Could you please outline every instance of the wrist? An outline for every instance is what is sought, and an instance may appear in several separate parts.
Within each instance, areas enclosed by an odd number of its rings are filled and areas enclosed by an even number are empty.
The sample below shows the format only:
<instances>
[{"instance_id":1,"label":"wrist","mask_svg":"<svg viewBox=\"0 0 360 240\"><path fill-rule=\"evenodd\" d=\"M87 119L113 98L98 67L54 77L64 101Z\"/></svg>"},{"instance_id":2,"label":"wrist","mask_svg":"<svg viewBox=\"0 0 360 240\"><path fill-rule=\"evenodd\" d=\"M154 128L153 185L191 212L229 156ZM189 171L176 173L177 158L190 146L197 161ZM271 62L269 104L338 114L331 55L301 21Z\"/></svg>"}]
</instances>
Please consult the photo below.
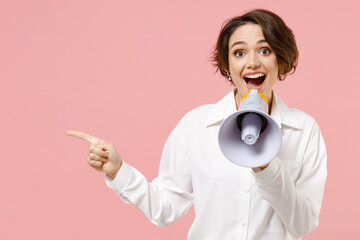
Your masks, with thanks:
<instances>
[{"instance_id":1,"label":"wrist","mask_svg":"<svg viewBox=\"0 0 360 240\"><path fill-rule=\"evenodd\" d=\"M115 167L114 168L112 171L106 173L106 174L111 180L115 179L115 178L119 171L122 165L122 160L119 165Z\"/></svg>"}]
</instances>

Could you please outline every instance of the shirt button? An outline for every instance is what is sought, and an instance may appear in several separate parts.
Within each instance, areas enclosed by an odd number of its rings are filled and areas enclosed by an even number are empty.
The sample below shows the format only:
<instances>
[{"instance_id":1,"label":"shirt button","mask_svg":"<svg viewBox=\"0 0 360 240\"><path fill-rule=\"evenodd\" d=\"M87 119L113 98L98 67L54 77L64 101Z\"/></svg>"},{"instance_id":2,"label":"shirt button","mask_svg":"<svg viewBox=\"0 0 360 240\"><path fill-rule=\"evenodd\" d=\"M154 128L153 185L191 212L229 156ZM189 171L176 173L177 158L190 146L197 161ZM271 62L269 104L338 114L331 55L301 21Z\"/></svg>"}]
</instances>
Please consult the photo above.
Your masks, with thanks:
<instances>
[{"instance_id":1,"label":"shirt button","mask_svg":"<svg viewBox=\"0 0 360 240\"><path fill-rule=\"evenodd\" d=\"M242 187L243 192L248 193L250 191L249 187Z\"/></svg>"},{"instance_id":2,"label":"shirt button","mask_svg":"<svg viewBox=\"0 0 360 240\"><path fill-rule=\"evenodd\" d=\"M247 222L244 218L242 221L241 219L241 224L242 226L246 226L247 224Z\"/></svg>"}]
</instances>

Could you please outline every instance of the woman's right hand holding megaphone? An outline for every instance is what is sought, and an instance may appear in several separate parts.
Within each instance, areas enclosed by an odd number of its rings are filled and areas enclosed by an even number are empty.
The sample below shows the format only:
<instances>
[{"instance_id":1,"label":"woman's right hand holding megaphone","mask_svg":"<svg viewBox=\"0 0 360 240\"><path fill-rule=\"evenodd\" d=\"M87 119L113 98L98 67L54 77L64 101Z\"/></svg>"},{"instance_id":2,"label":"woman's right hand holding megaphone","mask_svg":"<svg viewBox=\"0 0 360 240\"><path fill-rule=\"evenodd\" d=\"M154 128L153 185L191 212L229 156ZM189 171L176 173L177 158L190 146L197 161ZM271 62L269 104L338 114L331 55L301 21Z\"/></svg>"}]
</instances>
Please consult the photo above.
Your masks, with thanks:
<instances>
[{"instance_id":1,"label":"woman's right hand holding megaphone","mask_svg":"<svg viewBox=\"0 0 360 240\"><path fill-rule=\"evenodd\" d=\"M113 145L101 139L79 131L70 130L66 132L67 135L77 137L87 141L91 143L89 149L89 153L87 159L88 164L92 167L98 171L107 173L105 174L112 179L114 179L122 165L122 160L120 156Z\"/></svg>"}]
</instances>

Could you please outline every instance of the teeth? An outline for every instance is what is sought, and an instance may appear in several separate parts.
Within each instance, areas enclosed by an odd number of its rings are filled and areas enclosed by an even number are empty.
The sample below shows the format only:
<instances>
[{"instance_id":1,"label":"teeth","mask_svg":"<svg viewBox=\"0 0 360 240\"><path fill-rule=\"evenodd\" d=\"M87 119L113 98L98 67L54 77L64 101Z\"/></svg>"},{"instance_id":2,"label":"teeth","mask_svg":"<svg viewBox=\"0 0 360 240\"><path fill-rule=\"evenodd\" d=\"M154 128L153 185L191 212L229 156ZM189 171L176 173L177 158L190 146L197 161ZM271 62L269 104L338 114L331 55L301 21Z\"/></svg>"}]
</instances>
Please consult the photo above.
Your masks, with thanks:
<instances>
[{"instance_id":1,"label":"teeth","mask_svg":"<svg viewBox=\"0 0 360 240\"><path fill-rule=\"evenodd\" d=\"M259 74L249 75L245 76L245 78L252 78L252 79L265 76L263 73L257 73Z\"/></svg>"}]
</instances>

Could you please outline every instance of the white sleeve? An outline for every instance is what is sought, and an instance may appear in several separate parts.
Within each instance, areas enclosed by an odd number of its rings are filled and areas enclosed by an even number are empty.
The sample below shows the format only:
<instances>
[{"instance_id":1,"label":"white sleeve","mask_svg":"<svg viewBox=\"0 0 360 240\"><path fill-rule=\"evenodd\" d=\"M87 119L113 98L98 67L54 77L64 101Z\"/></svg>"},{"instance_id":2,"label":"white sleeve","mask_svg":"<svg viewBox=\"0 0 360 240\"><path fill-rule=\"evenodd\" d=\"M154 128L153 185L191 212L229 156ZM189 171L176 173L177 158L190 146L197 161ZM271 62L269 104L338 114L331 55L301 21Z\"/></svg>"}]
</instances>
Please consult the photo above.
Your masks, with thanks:
<instances>
[{"instance_id":1,"label":"white sleeve","mask_svg":"<svg viewBox=\"0 0 360 240\"><path fill-rule=\"evenodd\" d=\"M319 129L315 121L313 126L302 161L302 166L298 177L295 182L290 174L281 160L276 157L262 172L253 173L260 195L264 200L268 201L282 222L289 233L294 237L300 237L312 231L319 224L319 216L324 190L327 173L327 158L325 145Z\"/></svg>"},{"instance_id":2,"label":"white sleeve","mask_svg":"<svg viewBox=\"0 0 360 240\"><path fill-rule=\"evenodd\" d=\"M192 206L193 202L191 175L190 170L191 166L182 141L176 135L173 131L166 142L163 150L158 177L154 179L151 183L147 182L146 178L137 170L124 162L116 177L112 181L106 177L106 182L108 186L117 192L117 193L124 202L135 204L147 217L153 223L160 226L167 226L185 215Z\"/></svg>"}]
</instances>

